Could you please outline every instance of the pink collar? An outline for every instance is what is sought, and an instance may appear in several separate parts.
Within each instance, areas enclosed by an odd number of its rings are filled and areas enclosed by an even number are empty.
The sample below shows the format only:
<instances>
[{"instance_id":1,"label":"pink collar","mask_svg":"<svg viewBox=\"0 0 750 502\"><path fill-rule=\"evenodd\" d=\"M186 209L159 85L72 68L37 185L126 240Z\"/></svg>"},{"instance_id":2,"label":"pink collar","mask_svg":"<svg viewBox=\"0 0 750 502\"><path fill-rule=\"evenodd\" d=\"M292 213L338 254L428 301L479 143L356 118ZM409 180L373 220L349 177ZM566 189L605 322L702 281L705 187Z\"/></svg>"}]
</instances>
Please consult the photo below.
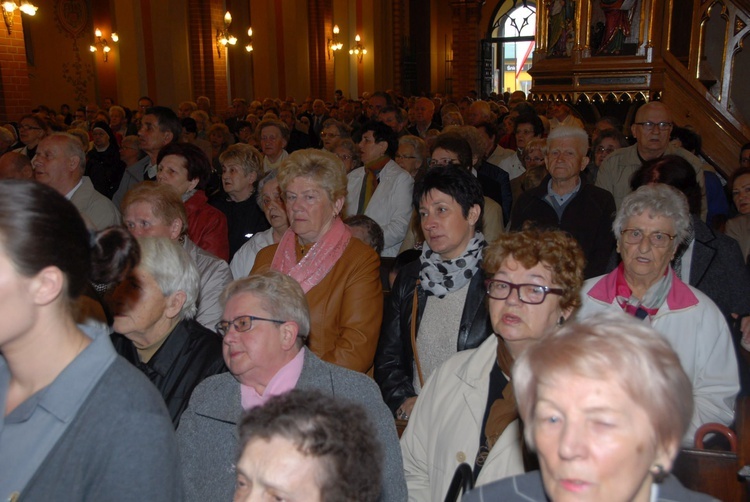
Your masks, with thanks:
<instances>
[{"instance_id":1,"label":"pink collar","mask_svg":"<svg viewBox=\"0 0 750 502\"><path fill-rule=\"evenodd\" d=\"M674 311L684 309L698 304L698 299L690 288L678 278L670 267L669 273L673 274L672 281L672 287L669 292L666 299L667 304L670 310ZM604 276L591 288L587 294L591 298L607 303L614 303L617 293L617 269Z\"/></svg>"},{"instance_id":2,"label":"pink collar","mask_svg":"<svg viewBox=\"0 0 750 502\"><path fill-rule=\"evenodd\" d=\"M302 371L304 360L304 349L301 349L295 357L281 368L272 378L261 395L252 387L241 384L241 404L244 411L265 404L271 397L283 394L295 388Z\"/></svg>"}]
</instances>

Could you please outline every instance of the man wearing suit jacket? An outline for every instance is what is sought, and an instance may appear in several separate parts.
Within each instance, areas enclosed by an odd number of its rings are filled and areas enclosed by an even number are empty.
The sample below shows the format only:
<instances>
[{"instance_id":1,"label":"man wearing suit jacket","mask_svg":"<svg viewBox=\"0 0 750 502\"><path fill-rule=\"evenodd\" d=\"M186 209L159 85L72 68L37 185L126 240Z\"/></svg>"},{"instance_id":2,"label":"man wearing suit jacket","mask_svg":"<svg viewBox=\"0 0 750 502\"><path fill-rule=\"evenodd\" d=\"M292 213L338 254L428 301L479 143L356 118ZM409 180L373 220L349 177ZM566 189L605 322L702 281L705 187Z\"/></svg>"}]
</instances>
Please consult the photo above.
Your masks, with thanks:
<instances>
[{"instance_id":1,"label":"man wearing suit jacket","mask_svg":"<svg viewBox=\"0 0 750 502\"><path fill-rule=\"evenodd\" d=\"M317 99L313 101L312 110L310 135L312 138L312 144L315 148L319 146L320 134L323 128L323 125L330 117L326 108L325 102L321 99Z\"/></svg>"},{"instance_id":2,"label":"man wearing suit jacket","mask_svg":"<svg viewBox=\"0 0 750 502\"><path fill-rule=\"evenodd\" d=\"M413 178L393 160L398 144L396 133L388 126L381 122L371 121L362 127L362 139L359 144L362 161L365 165L350 172L348 176L346 210L346 215L364 214L377 222L383 230L385 243L381 256L395 258L407 232L412 213L411 202L413 183Z\"/></svg>"},{"instance_id":3,"label":"man wearing suit jacket","mask_svg":"<svg viewBox=\"0 0 750 502\"><path fill-rule=\"evenodd\" d=\"M223 354L230 373L207 378L195 389L177 431L187 501L218 500L232 500L236 477L234 466L239 454L238 425L244 410L262 405L273 396L283 394L293 389L313 389L334 397L342 403L356 403L363 407L374 426L373 434L383 450L381 501L406 501L407 495L399 443L394 420L375 383L367 376L322 361L304 347L310 326L309 312L303 291L294 279L276 271L266 271L232 283L222 294L226 307L216 330L223 335Z\"/></svg>"}]
</instances>

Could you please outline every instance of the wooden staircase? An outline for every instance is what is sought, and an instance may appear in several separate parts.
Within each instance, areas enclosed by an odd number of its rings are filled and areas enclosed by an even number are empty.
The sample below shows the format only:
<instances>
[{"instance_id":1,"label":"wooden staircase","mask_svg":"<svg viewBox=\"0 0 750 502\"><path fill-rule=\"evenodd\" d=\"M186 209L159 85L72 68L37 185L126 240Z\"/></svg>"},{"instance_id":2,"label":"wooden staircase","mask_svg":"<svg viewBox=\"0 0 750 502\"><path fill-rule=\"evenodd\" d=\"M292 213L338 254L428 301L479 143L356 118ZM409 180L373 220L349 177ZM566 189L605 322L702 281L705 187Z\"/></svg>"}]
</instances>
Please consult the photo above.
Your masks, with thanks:
<instances>
[{"instance_id":1,"label":"wooden staircase","mask_svg":"<svg viewBox=\"0 0 750 502\"><path fill-rule=\"evenodd\" d=\"M601 109L606 102L615 100L630 110L622 117L632 122L634 109L647 100L659 99L671 107L676 125L693 127L703 138L703 156L720 172L726 176L738 167L738 156L741 145L750 141L750 4L750 0L637 0L627 47L634 47L633 51L616 55L596 55L596 47L592 47L592 28L601 12L597 12L599 2L595 0L579 0L576 4L576 24L569 56L552 55L548 31L551 2L539 2L537 40L537 48L531 73L533 79L532 100L564 100ZM749 46L743 49L743 41Z\"/></svg>"}]
</instances>

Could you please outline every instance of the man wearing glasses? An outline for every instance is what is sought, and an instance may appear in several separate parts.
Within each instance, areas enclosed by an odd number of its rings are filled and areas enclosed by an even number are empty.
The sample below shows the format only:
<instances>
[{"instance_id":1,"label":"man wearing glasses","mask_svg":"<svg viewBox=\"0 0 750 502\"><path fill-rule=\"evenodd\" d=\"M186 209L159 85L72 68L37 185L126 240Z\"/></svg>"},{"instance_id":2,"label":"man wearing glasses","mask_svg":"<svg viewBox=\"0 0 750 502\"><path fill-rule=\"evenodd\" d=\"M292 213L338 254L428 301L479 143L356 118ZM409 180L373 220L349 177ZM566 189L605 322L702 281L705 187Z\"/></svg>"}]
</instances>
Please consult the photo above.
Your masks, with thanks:
<instances>
[{"instance_id":1,"label":"man wearing glasses","mask_svg":"<svg viewBox=\"0 0 750 502\"><path fill-rule=\"evenodd\" d=\"M558 228L571 234L579 243L586 259L585 279L604 274L611 254L615 248L615 240L611 230L615 212L615 205L611 194L605 190L584 182L581 176L589 161L586 155L588 147L588 135L583 129L569 126L559 126L551 132L547 140L546 166L549 174L538 186L523 192L513 206L510 221L510 230L515 231L521 230L527 221L532 221L536 226L544 228Z\"/></svg>"},{"instance_id":2,"label":"man wearing glasses","mask_svg":"<svg viewBox=\"0 0 750 502\"><path fill-rule=\"evenodd\" d=\"M701 217L705 218L706 210L704 178L702 172L702 161L683 148L670 146L670 135L673 125L672 115L667 106L660 102L653 101L641 106L636 113L635 121L631 126L631 133L636 139L636 144L613 152L602 164L597 175L596 186L606 189L613 195L618 209L624 197L631 192L630 183L631 176L646 161L661 157L666 154L678 155L686 159L696 171L697 179L703 193L702 212Z\"/></svg>"}]
</instances>

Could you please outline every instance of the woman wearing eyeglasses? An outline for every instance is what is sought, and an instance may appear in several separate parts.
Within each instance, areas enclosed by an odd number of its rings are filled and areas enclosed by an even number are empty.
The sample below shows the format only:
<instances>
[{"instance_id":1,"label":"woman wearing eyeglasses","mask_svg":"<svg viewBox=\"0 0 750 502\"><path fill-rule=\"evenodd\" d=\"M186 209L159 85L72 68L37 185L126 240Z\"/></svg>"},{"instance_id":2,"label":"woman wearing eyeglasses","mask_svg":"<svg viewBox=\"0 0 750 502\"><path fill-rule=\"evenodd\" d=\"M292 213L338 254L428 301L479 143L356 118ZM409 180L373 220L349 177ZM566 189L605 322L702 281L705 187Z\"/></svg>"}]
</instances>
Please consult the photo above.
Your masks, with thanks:
<instances>
[{"instance_id":1,"label":"woman wearing eyeglasses","mask_svg":"<svg viewBox=\"0 0 750 502\"><path fill-rule=\"evenodd\" d=\"M360 166L359 147L349 138L341 140L334 149L333 152L343 163L347 174L356 168Z\"/></svg>"},{"instance_id":2,"label":"woman wearing eyeglasses","mask_svg":"<svg viewBox=\"0 0 750 502\"><path fill-rule=\"evenodd\" d=\"M733 405L739 386L737 362L727 323L718 307L704 294L682 282L671 269L670 263L680 245L691 237L692 229L687 200L676 188L662 184L654 184L641 187L624 199L613 224L613 228L622 262L615 270L606 275L586 281L582 298L582 307L577 316L584 319L596 312L607 310L623 311L649 324L671 343L692 383L695 405L695 410L683 444L692 445L695 431L702 423L717 422L727 425L733 421Z\"/></svg>"},{"instance_id":3,"label":"woman wearing eyeglasses","mask_svg":"<svg viewBox=\"0 0 750 502\"><path fill-rule=\"evenodd\" d=\"M49 132L49 127L47 123L37 115L27 115L22 118L18 127L18 132L19 140L25 145L15 151L24 155L31 159L35 155L38 144Z\"/></svg>"},{"instance_id":4,"label":"woman wearing eyeglasses","mask_svg":"<svg viewBox=\"0 0 750 502\"><path fill-rule=\"evenodd\" d=\"M448 359L431 377L417 400L412 416L401 440L405 472L410 500L431 501L444 499L454 472L460 463L470 464L477 486L523 472L522 444L515 398L510 380L512 363L529 344L565 321L580 303L579 291L583 282L584 257L579 245L573 238L561 231L524 230L520 232L503 234L484 251L485 290L493 334L477 348L461 352Z\"/></svg>"}]
</instances>

